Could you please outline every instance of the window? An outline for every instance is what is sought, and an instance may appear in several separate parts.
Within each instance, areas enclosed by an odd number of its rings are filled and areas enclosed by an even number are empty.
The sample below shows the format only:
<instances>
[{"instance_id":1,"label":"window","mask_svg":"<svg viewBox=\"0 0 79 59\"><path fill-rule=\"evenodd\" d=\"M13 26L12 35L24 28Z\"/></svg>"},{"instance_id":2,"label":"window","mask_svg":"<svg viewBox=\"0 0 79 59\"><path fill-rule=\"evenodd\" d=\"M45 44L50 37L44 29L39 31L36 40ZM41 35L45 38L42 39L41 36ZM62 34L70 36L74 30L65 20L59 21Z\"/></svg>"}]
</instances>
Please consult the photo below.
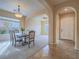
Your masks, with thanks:
<instances>
[{"instance_id":1,"label":"window","mask_svg":"<svg viewBox=\"0 0 79 59\"><path fill-rule=\"evenodd\" d=\"M45 24L45 32L48 33L48 24Z\"/></svg>"},{"instance_id":2,"label":"window","mask_svg":"<svg viewBox=\"0 0 79 59\"><path fill-rule=\"evenodd\" d=\"M10 28L11 29L15 29L19 30L20 26L20 22L18 21L7 20L5 19L0 19L0 34L5 34L9 33Z\"/></svg>"}]
</instances>

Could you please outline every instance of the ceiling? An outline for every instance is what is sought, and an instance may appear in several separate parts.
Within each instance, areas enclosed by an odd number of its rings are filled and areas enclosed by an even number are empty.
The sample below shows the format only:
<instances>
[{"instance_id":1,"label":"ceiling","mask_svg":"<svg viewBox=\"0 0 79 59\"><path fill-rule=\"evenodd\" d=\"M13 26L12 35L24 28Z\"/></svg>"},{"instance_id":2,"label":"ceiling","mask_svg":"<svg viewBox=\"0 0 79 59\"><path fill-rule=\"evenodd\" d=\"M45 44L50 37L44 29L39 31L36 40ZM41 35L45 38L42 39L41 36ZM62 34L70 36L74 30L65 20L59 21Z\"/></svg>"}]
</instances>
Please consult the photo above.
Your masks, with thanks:
<instances>
[{"instance_id":1,"label":"ceiling","mask_svg":"<svg viewBox=\"0 0 79 59\"><path fill-rule=\"evenodd\" d=\"M6 10L14 13L17 12L14 10L17 10L17 6L18 4L22 7L21 8L20 12L24 15L26 16L31 14L32 13L45 8L39 1L40 0L0 0L0 9Z\"/></svg>"},{"instance_id":2,"label":"ceiling","mask_svg":"<svg viewBox=\"0 0 79 59\"><path fill-rule=\"evenodd\" d=\"M49 2L53 5L59 4L65 2L66 1L70 1L68 0L0 0L0 9L7 10L7 11L15 13L16 11L14 10L17 10L17 5L19 4L21 7L21 11L20 9L21 14L24 14L22 15L27 16L33 13L37 12L41 10L44 10L45 8L44 4L41 2L39 1L44 1L45 3L45 1Z\"/></svg>"},{"instance_id":3,"label":"ceiling","mask_svg":"<svg viewBox=\"0 0 79 59\"><path fill-rule=\"evenodd\" d=\"M79 1L77 0L44 0L46 1L50 4L52 5L56 5L67 1Z\"/></svg>"},{"instance_id":4,"label":"ceiling","mask_svg":"<svg viewBox=\"0 0 79 59\"><path fill-rule=\"evenodd\" d=\"M59 14L63 14L70 13L74 13L74 10L73 9L69 7L64 7L66 8L62 8L59 12Z\"/></svg>"},{"instance_id":5,"label":"ceiling","mask_svg":"<svg viewBox=\"0 0 79 59\"><path fill-rule=\"evenodd\" d=\"M69 1L67 0L51 0L51 1L53 4L54 5L62 3L66 1Z\"/></svg>"}]
</instances>

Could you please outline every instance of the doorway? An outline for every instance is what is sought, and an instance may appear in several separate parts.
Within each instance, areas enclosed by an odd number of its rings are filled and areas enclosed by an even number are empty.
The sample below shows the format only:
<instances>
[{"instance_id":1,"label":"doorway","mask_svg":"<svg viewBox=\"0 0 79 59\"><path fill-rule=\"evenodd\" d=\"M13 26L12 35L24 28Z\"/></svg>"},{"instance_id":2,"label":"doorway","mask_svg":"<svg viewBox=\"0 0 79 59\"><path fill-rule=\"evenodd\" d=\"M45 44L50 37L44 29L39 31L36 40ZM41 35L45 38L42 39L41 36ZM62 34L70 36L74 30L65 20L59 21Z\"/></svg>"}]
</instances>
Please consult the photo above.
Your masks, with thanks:
<instances>
[{"instance_id":1,"label":"doorway","mask_svg":"<svg viewBox=\"0 0 79 59\"><path fill-rule=\"evenodd\" d=\"M41 20L41 33L40 33L43 39L44 37L45 41L49 42L48 41L48 36L49 28L48 19L49 19L47 14L44 14L40 17L42 17Z\"/></svg>"},{"instance_id":2,"label":"doorway","mask_svg":"<svg viewBox=\"0 0 79 59\"><path fill-rule=\"evenodd\" d=\"M74 14L75 16L74 11L71 10L69 13L70 8L69 10L68 8L67 12L66 10L64 14L64 12L59 14L60 20L59 18L60 22L60 30L59 28L60 34L60 39L65 40L70 40L74 41L74 37L73 39L74 35L74 21L75 19Z\"/></svg>"},{"instance_id":3,"label":"doorway","mask_svg":"<svg viewBox=\"0 0 79 59\"><path fill-rule=\"evenodd\" d=\"M43 14L37 15L33 17L29 20L28 25L26 31L29 30L27 31L34 30L35 32L35 38L39 43L40 41L46 44L48 44L48 40L49 36L48 38L49 34L48 36L49 29L48 31L49 27L49 26L48 22L49 18L47 14L45 13Z\"/></svg>"},{"instance_id":4,"label":"doorway","mask_svg":"<svg viewBox=\"0 0 79 59\"><path fill-rule=\"evenodd\" d=\"M56 25L56 37L57 35L56 39L57 43L61 44L59 45L64 45L64 43L68 44L73 47L75 47L76 39L76 13L74 9L75 8L69 7L63 7L65 8L61 8L60 11L59 9L56 17L57 20Z\"/></svg>"}]
</instances>

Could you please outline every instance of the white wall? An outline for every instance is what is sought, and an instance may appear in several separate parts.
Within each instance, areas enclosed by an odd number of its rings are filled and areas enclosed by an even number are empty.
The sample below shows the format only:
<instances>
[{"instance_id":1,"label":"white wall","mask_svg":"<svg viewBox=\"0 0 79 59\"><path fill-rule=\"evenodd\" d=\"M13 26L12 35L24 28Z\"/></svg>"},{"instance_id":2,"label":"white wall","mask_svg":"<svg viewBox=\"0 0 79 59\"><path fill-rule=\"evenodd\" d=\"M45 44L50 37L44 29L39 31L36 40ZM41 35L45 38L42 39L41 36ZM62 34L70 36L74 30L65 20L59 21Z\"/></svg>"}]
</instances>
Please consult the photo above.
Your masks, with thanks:
<instances>
[{"instance_id":1,"label":"white wall","mask_svg":"<svg viewBox=\"0 0 79 59\"><path fill-rule=\"evenodd\" d=\"M0 41L5 41L10 40L10 35L8 34L0 34Z\"/></svg>"},{"instance_id":2,"label":"white wall","mask_svg":"<svg viewBox=\"0 0 79 59\"><path fill-rule=\"evenodd\" d=\"M26 21L27 23L26 31L34 30L36 32L36 36L39 36L41 33L41 18L38 16L34 17L33 17L29 19Z\"/></svg>"}]
</instances>

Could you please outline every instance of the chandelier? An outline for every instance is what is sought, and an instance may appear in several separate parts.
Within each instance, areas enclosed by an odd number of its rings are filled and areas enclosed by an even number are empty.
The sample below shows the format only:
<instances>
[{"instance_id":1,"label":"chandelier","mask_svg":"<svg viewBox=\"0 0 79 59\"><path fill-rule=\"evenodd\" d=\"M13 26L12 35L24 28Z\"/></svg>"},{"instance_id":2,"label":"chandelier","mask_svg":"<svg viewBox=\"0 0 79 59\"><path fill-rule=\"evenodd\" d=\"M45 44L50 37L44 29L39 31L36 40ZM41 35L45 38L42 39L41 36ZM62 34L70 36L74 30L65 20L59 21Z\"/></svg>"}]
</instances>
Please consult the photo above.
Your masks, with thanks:
<instances>
[{"instance_id":1,"label":"chandelier","mask_svg":"<svg viewBox=\"0 0 79 59\"><path fill-rule=\"evenodd\" d=\"M20 12L20 5L18 5L17 12L15 14L16 17L21 18L22 16L22 14Z\"/></svg>"}]
</instances>

